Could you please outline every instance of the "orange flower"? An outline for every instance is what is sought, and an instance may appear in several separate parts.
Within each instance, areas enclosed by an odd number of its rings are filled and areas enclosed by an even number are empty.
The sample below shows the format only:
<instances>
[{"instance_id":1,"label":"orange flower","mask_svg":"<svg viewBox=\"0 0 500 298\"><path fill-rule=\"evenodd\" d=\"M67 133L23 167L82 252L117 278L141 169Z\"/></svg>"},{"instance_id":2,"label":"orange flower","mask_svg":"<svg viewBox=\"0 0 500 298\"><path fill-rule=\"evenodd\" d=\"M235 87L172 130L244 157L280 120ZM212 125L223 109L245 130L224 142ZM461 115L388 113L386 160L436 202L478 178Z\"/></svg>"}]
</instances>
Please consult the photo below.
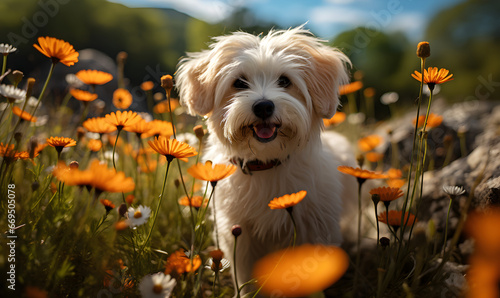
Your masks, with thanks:
<instances>
[{"instance_id":1,"label":"orange flower","mask_svg":"<svg viewBox=\"0 0 500 298\"><path fill-rule=\"evenodd\" d=\"M500 210L500 207L490 208L482 212L473 212L468 216L465 227L466 234L475 239L476 253L486 255L491 257L495 256L499 262L500 260L500 237L498 237L498 228L500 225Z\"/></svg>"},{"instance_id":2,"label":"orange flower","mask_svg":"<svg viewBox=\"0 0 500 298\"><path fill-rule=\"evenodd\" d=\"M340 95L344 95L346 94L353 93L359 90L363 87L363 83L360 81L357 81L341 86L339 91Z\"/></svg>"},{"instance_id":3,"label":"orange flower","mask_svg":"<svg viewBox=\"0 0 500 298\"><path fill-rule=\"evenodd\" d=\"M381 136L377 135L370 135L365 137L358 140L358 147L361 151L366 152L373 150L375 148L382 143L383 140Z\"/></svg>"},{"instance_id":4,"label":"orange flower","mask_svg":"<svg viewBox=\"0 0 500 298\"><path fill-rule=\"evenodd\" d=\"M399 188L385 187L379 187L372 189L369 193L372 195L376 194L379 195L381 201L385 202L389 202L397 199L398 198L403 196L403 190L402 192Z\"/></svg>"},{"instance_id":5,"label":"orange flower","mask_svg":"<svg viewBox=\"0 0 500 298\"><path fill-rule=\"evenodd\" d=\"M442 124L443 118L444 117L431 113L428 115L427 124L427 128L432 128L437 127ZM422 115L418 117L418 122L417 126L419 127L421 127L423 126L425 121L426 115ZM417 119L416 118L413 120L413 124L415 124L417 123Z\"/></svg>"},{"instance_id":6,"label":"orange flower","mask_svg":"<svg viewBox=\"0 0 500 298\"><path fill-rule=\"evenodd\" d=\"M493 261L489 258L473 254L469 259L469 268L465 276L468 284L468 288L466 291L466 297L471 298L475 298L479 297L484 298L495 298L500 297L500 290L498 286L500 279L500 265L497 261ZM492 236L497 235L497 230Z\"/></svg>"},{"instance_id":7,"label":"orange flower","mask_svg":"<svg viewBox=\"0 0 500 298\"><path fill-rule=\"evenodd\" d=\"M203 197L201 196L193 196L190 201L187 196L185 196L178 200L178 201L180 205L187 206L189 207L191 205L192 207L199 208L203 205L204 206L206 205L207 201L208 200L203 200Z\"/></svg>"},{"instance_id":8,"label":"orange flower","mask_svg":"<svg viewBox=\"0 0 500 298\"><path fill-rule=\"evenodd\" d=\"M99 117L95 118L90 118L83 122L83 127L87 129L90 132L98 133L101 134L110 133L116 130L117 130L116 126L111 125L110 123L106 121L104 117Z\"/></svg>"},{"instance_id":9,"label":"orange flower","mask_svg":"<svg viewBox=\"0 0 500 298\"><path fill-rule=\"evenodd\" d=\"M116 207L115 206L110 200L105 199L101 199L100 201L101 203L105 208L107 212L109 212Z\"/></svg>"},{"instance_id":10,"label":"orange flower","mask_svg":"<svg viewBox=\"0 0 500 298\"><path fill-rule=\"evenodd\" d=\"M132 95L128 90L121 88L119 88L114 91L113 96L113 104L116 108L121 109L125 109L129 108L132 103L133 100Z\"/></svg>"},{"instance_id":11,"label":"orange flower","mask_svg":"<svg viewBox=\"0 0 500 298\"><path fill-rule=\"evenodd\" d=\"M393 178L389 179L386 182L389 187L395 188L399 188L403 187L406 183L406 180L402 179L391 179Z\"/></svg>"},{"instance_id":12,"label":"orange flower","mask_svg":"<svg viewBox=\"0 0 500 298\"><path fill-rule=\"evenodd\" d=\"M33 46L39 51L46 56L52 59L52 62L55 64L59 62L67 66L71 66L75 64L78 60L79 53L75 51L72 45L67 42L51 37L38 37L38 43L41 45L34 44Z\"/></svg>"},{"instance_id":13,"label":"orange flower","mask_svg":"<svg viewBox=\"0 0 500 298\"><path fill-rule=\"evenodd\" d=\"M120 111L115 112L111 112L110 114L105 115L105 120L110 124L114 126L119 130L120 130L126 127L130 127L134 125L142 119L136 112L130 111L126 111L124 112Z\"/></svg>"},{"instance_id":14,"label":"orange flower","mask_svg":"<svg viewBox=\"0 0 500 298\"><path fill-rule=\"evenodd\" d=\"M386 172L386 173L390 179L402 178L402 171L398 169L392 168Z\"/></svg>"},{"instance_id":15,"label":"orange flower","mask_svg":"<svg viewBox=\"0 0 500 298\"><path fill-rule=\"evenodd\" d=\"M82 90L78 89L71 89L70 92L71 95L76 99L80 101L88 102L93 101L98 98L98 95L97 94Z\"/></svg>"},{"instance_id":16,"label":"orange flower","mask_svg":"<svg viewBox=\"0 0 500 298\"><path fill-rule=\"evenodd\" d=\"M257 280L263 294L269 296L304 297L323 290L327 288L343 276L349 265L348 255L340 248L333 246L329 246L306 244L293 248L289 248L272 253L266 256L257 262L253 269L253 275Z\"/></svg>"},{"instance_id":17,"label":"orange flower","mask_svg":"<svg viewBox=\"0 0 500 298\"><path fill-rule=\"evenodd\" d=\"M118 172L112 168L108 168L106 164L102 164L97 160L93 160L87 170L82 171L78 169L71 169L60 162L53 171L53 175L59 180L68 185L86 186L89 188L95 188L97 197L102 192L129 192L135 189L135 184L132 178L128 177L127 178L123 172Z\"/></svg>"},{"instance_id":18,"label":"orange flower","mask_svg":"<svg viewBox=\"0 0 500 298\"><path fill-rule=\"evenodd\" d=\"M364 89L363 94L366 98L370 98L374 96L375 96L375 89L371 87L367 87L369 88Z\"/></svg>"},{"instance_id":19,"label":"orange flower","mask_svg":"<svg viewBox=\"0 0 500 298\"><path fill-rule=\"evenodd\" d=\"M136 122L134 125L124 128L124 130L135 133L141 135L148 132L152 129L152 122L148 122L141 118L140 121Z\"/></svg>"},{"instance_id":20,"label":"orange flower","mask_svg":"<svg viewBox=\"0 0 500 298\"><path fill-rule=\"evenodd\" d=\"M165 113L170 111L168 100L164 100L155 105L153 111L158 114L160 114ZM179 101L174 99L171 99L170 101L170 105L173 111L174 110L179 106Z\"/></svg>"},{"instance_id":21,"label":"orange flower","mask_svg":"<svg viewBox=\"0 0 500 298\"><path fill-rule=\"evenodd\" d=\"M326 128L327 126L339 124L345 121L346 118L346 114L342 112L336 112L332 118L328 119L323 119L323 122Z\"/></svg>"},{"instance_id":22,"label":"orange flower","mask_svg":"<svg viewBox=\"0 0 500 298\"><path fill-rule=\"evenodd\" d=\"M170 274L174 272L180 275L184 273L189 272L196 271L200 267L201 263L201 259L198 255L194 256L192 263L189 257L185 253L183 249L179 249L170 255L167 260L165 267L165 274Z\"/></svg>"},{"instance_id":23,"label":"orange flower","mask_svg":"<svg viewBox=\"0 0 500 298\"><path fill-rule=\"evenodd\" d=\"M62 148L76 146L76 142L75 140L71 138L61 137L51 137L46 140L47 144L51 146L56 148L58 150L62 150Z\"/></svg>"},{"instance_id":24,"label":"orange flower","mask_svg":"<svg viewBox=\"0 0 500 298\"><path fill-rule=\"evenodd\" d=\"M285 195L280 197L277 197L270 201L271 202L267 205L272 209L286 209L290 207L292 207L296 205L304 199L307 193L305 190L303 190L296 193L288 194Z\"/></svg>"},{"instance_id":25,"label":"orange flower","mask_svg":"<svg viewBox=\"0 0 500 298\"><path fill-rule=\"evenodd\" d=\"M337 168L340 172L351 175L358 178L359 179L365 179L363 180L370 179L384 179L388 177L388 176L382 173L366 170L359 168L355 168L347 166L340 166Z\"/></svg>"},{"instance_id":26,"label":"orange flower","mask_svg":"<svg viewBox=\"0 0 500 298\"><path fill-rule=\"evenodd\" d=\"M439 69L439 72L437 67L429 67L428 70L424 70L424 74L423 83L424 83L428 84L429 88L429 89L433 89L435 84L441 84L448 81L453 80L452 75L453 77L453 74L449 74L449 70L443 68ZM422 81L422 75L419 71L414 71L412 75L412 77L419 81Z\"/></svg>"},{"instance_id":27,"label":"orange flower","mask_svg":"<svg viewBox=\"0 0 500 298\"><path fill-rule=\"evenodd\" d=\"M154 120L150 121L150 130L142 134L142 137L145 138L153 136L158 137L158 136L162 136L168 138L173 135L174 130L172 123L166 121L154 119Z\"/></svg>"},{"instance_id":28,"label":"orange flower","mask_svg":"<svg viewBox=\"0 0 500 298\"><path fill-rule=\"evenodd\" d=\"M100 140L96 139L90 139L87 144L87 148L89 148L89 150L96 152L100 150L101 150L102 146L102 142Z\"/></svg>"},{"instance_id":29,"label":"orange flower","mask_svg":"<svg viewBox=\"0 0 500 298\"><path fill-rule=\"evenodd\" d=\"M413 214L406 212L405 213L403 222L401 221L402 217L402 211L389 210L388 217L386 212L387 211L385 211L378 215L378 221L388 224L393 227L398 227L402 225L403 224L409 225L413 225L417 220Z\"/></svg>"},{"instance_id":30,"label":"orange flower","mask_svg":"<svg viewBox=\"0 0 500 298\"><path fill-rule=\"evenodd\" d=\"M220 180L224 179L233 174L236 170L236 166L232 165L228 165L218 164L213 165L211 161L207 161L205 164L199 163L190 167L187 171L190 175L197 179L206 181L210 181L211 183L215 183Z\"/></svg>"},{"instance_id":31,"label":"orange flower","mask_svg":"<svg viewBox=\"0 0 500 298\"><path fill-rule=\"evenodd\" d=\"M140 88L145 91L149 91L149 90L153 89L154 85L155 84L151 81L146 81L144 82L140 85Z\"/></svg>"},{"instance_id":32,"label":"orange flower","mask_svg":"<svg viewBox=\"0 0 500 298\"><path fill-rule=\"evenodd\" d=\"M4 157L4 159L8 162L15 161L19 159L25 160L30 158L29 153L24 151L18 152L20 151L14 150L15 146L16 145L12 144L8 146L1 143L0 143L0 156Z\"/></svg>"},{"instance_id":33,"label":"orange flower","mask_svg":"<svg viewBox=\"0 0 500 298\"><path fill-rule=\"evenodd\" d=\"M113 76L109 73L97 70L81 70L76 73L77 77L84 83L88 85L102 85L107 83L113 79Z\"/></svg>"},{"instance_id":34,"label":"orange flower","mask_svg":"<svg viewBox=\"0 0 500 298\"><path fill-rule=\"evenodd\" d=\"M154 141L148 141L148 143L151 147L154 150L158 153L167 157L167 160L170 161L174 158L178 158L184 161L188 157L194 156L198 154L195 149L188 145L182 142L180 142L175 139L168 139L161 136L154 139Z\"/></svg>"},{"instance_id":35,"label":"orange flower","mask_svg":"<svg viewBox=\"0 0 500 298\"><path fill-rule=\"evenodd\" d=\"M12 108L12 112L16 115L18 116L23 120L29 121L31 122L35 122L37 121L37 117L33 116L29 113L25 111L22 111L19 107L15 106Z\"/></svg>"},{"instance_id":36,"label":"orange flower","mask_svg":"<svg viewBox=\"0 0 500 298\"><path fill-rule=\"evenodd\" d=\"M373 163L376 162L377 162L383 159L384 155L383 153L373 152L367 152L365 155L365 157L368 161Z\"/></svg>"}]
</instances>

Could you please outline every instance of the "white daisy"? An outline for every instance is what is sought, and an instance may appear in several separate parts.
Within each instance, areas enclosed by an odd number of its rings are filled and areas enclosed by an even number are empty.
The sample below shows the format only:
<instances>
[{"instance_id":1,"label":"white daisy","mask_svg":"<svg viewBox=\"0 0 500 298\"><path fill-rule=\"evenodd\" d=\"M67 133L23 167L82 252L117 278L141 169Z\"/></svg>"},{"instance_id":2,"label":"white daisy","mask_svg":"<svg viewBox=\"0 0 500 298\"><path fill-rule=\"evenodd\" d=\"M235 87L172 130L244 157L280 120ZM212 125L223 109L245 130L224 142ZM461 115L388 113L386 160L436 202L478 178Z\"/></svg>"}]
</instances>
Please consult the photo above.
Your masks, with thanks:
<instances>
[{"instance_id":1,"label":"white daisy","mask_svg":"<svg viewBox=\"0 0 500 298\"><path fill-rule=\"evenodd\" d=\"M443 191L449 195L453 197L461 195L465 193L465 188L464 190L462 186L443 186Z\"/></svg>"},{"instance_id":2,"label":"white daisy","mask_svg":"<svg viewBox=\"0 0 500 298\"><path fill-rule=\"evenodd\" d=\"M7 55L11 53L16 51L18 49L11 45L2 43L1 45L0 43L0 54Z\"/></svg>"},{"instance_id":3,"label":"white daisy","mask_svg":"<svg viewBox=\"0 0 500 298\"><path fill-rule=\"evenodd\" d=\"M381 96L380 100L384 105L388 105L397 102L399 99L399 97L398 93L394 92L388 92L386 93L385 93Z\"/></svg>"},{"instance_id":4,"label":"white daisy","mask_svg":"<svg viewBox=\"0 0 500 298\"><path fill-rule=\"evenodd\" d=\"M81 88L85 86L85 84L74 74L70 73L65 76L65 79L69 86L75 88Z\"/></svg>"},{"instance_id":5,"label":"white daisy","mask_svg":"<svg viewBox=\"0 0 500 298\"><path fill-rule=\"evenodd\" d=\"M129 208L127 212L128 214L128 220L129 226L133 227L142 225L143 224L147 221L151 214L151 210L149 207L140 205L140 206L136 208L130 207Z\"/></svg>"},{"instance_id":6,"label":"white daisy","mask_svg":"<svg viewBox=\"0 0 500 298\"><path fill-rule=\"evenodd\" d=\"M166 275L162 272L158 272L158 273L145 276L141 281L139 287L140 293L143 298L166 298L170 296L176 284L176 280L170 277L170 275Z\"/></svg>"},{"instance_id":7,"label":"white daisy","mask_svg":"<svg viewBox=\"0 0 500 298\"><path fill-rule=\"evenodd\" d=\"M16 103L20 102L25 99L26 95L26 91L17 88L12 85L7 85L1 84L0 87L0 95L1 95L7 98L9 102L16 102Z\"/></svg>"}]
</instances>

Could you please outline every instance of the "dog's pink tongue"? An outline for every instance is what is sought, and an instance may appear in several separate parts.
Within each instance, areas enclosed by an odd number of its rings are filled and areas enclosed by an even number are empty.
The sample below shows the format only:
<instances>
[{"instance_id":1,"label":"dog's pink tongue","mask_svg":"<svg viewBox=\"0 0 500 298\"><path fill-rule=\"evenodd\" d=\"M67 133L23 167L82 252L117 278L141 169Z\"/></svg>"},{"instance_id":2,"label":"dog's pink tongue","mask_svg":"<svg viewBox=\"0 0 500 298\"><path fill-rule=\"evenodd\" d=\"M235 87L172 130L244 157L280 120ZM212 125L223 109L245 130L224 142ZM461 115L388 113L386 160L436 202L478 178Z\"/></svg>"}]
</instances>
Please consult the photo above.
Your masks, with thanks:
<instances>
[{"instance_id":1,"label":"dog's pink tongue","mask_svg":"<svg viewBox=\"0 0 500 298\"><path fill-rule=\"evenodd\" d=\"M259 138L266 139L272 137L274 133L276 128L274 125L264 124L257 124L259 125L255 125L254 128L255 132Z\"/></svg>"}]
</instances>

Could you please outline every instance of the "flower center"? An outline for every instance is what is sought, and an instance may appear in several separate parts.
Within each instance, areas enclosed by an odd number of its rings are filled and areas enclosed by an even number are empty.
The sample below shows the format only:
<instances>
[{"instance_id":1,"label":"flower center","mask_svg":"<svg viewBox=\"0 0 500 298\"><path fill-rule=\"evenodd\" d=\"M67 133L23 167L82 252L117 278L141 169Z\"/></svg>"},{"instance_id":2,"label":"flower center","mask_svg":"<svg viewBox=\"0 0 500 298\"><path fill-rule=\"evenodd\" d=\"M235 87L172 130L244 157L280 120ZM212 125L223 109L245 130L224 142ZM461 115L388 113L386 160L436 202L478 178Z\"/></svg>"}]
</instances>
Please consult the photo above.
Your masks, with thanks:
<instances>
[{"instance_id":1,"label":"flower center","mask_svg":"<svg viewBox=\"0 0 500 298\"><path fill-rule=\"evenodd\" d=\"M155 284L153 288L153 292L156 294L160 294L162 292L163 288L161 285L157 284Z\"/></svg>"},{"instance_id":2,"label":"flower center","mask_svg":"<svg viewBox=\"0 0 500 298\"><path fill-rule=\"evenodd\" d=\"M134 216L134 218L137 218L135 219L140 218L142 217L142 213L138 210L139 211L135 211Z\"/></svg>"}]
</instances>

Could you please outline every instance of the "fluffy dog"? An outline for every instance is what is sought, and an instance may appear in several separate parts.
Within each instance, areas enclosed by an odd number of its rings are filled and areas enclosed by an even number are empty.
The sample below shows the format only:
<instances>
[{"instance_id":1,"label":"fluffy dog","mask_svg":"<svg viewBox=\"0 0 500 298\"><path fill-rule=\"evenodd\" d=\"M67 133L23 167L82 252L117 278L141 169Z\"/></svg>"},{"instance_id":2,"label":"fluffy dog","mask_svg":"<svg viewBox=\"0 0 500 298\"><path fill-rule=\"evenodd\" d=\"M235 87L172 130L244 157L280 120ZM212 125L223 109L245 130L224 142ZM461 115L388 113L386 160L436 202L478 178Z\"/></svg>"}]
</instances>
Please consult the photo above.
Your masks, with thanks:
<instances>
[{"instance_id":1,"label":"fluffy dog","mask_svg":"<svg viewBox=\"0 0 500 298\"><path fill-rule=\"evenodd\" d=\"M297 243L316 243L340 245L342 241L340 222L343 200L355 201L356 184L354 179L338 172L337 166L344 164L351 165L355 163L349 143L337 134L323 132L322 118L331 118L339 105L339 86L348 82L347 66L350 62L343 53L324 44L301 26L290 30L271 31L267 36L256 36L241 32L215 38L209 49L198 53L191 53L181 61L176 76L176 82L182 104L187 108L189 113L206 116L209 133L208 146L204 158L215 163L232 163L240 167L232 176L217 183L215 194L216 211L220 245L226 256L231 262L234 237L231 233L231 227L238 223L244 231L238 239L237 252L237 273L239 285L251 279L251 273L254 262L268 253L288 246L293 236L293 226L289 216L285 210L271 210L267 205L273 198L304 190L308 192L304 200L294 207L293 212L297 227Z\"/></svg>"}]
</instances>

